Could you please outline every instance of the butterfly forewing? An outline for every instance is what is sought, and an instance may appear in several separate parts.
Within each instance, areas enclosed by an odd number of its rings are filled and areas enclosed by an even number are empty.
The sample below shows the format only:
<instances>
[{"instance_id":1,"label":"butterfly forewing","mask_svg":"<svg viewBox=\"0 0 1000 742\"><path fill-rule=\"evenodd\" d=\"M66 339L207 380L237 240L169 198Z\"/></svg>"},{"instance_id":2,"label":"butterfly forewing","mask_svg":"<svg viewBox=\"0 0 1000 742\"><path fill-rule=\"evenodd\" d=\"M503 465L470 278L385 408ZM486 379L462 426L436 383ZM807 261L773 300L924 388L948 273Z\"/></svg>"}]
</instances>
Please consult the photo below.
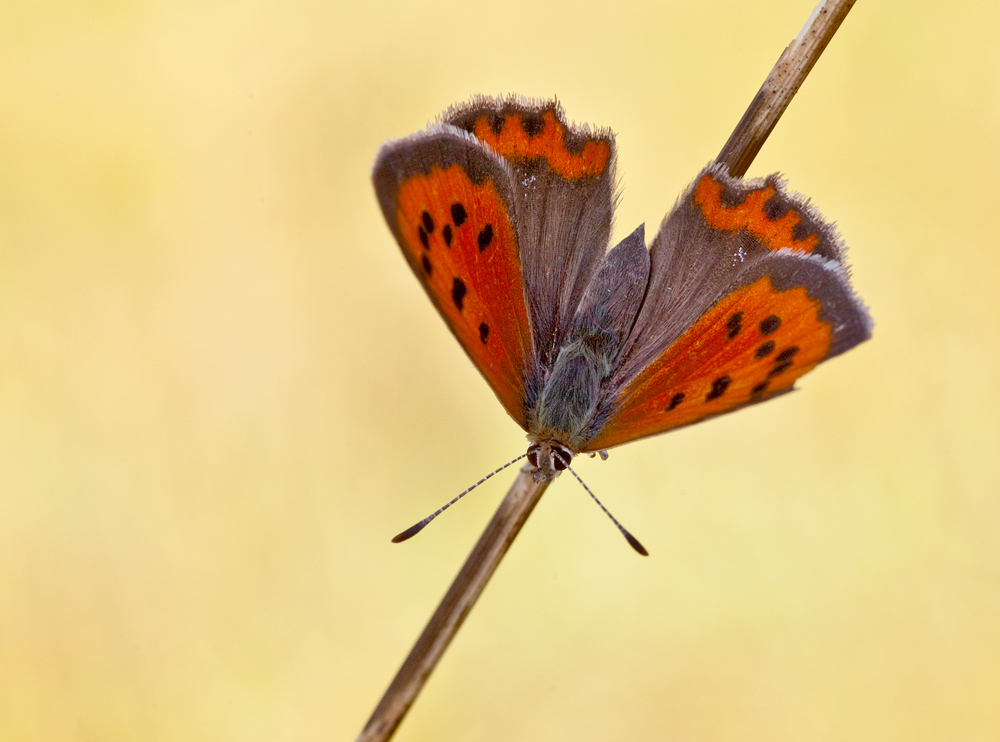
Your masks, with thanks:
<instances>
[{"instance_id":1,"label":"butterfly forewing","mask_svg":"<svg viewBox=\"0 0 1000 742\"><path fill-rule=\"evenodd\" d=\"M510 176L502 161L462 132L447 126L384 146L376 163L373 177L383 212L414 272L454 334L515 421L526 428L524 385L533 354L520 266Z\"/></svg>"},{"instance_id":2,"label":"butterfly forewing","mask_svg":"<svg viewBox=\"0 0 1000 742\"><path fill-rule=\"evenodd\" d=\"M855 298L841 266L833 262L784 250L764 258L744 270L723 297L625 387L593 421L593 435L585 450L599 450L685 425L764 400L791 389L795 381L819 363L848 349L870 336L870 322L862 304Z\"/></svg>"}]
</instances>

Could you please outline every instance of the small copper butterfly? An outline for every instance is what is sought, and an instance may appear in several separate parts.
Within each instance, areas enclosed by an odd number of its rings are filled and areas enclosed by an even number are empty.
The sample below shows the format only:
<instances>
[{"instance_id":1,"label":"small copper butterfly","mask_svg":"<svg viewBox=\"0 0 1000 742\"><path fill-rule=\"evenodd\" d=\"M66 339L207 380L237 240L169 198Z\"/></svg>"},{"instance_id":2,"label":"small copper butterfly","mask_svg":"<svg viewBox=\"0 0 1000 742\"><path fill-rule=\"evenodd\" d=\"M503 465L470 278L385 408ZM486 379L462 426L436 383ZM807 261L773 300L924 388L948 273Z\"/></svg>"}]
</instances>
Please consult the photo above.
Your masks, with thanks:
<instances>
[{"instance_id":1,"label":"small copper butterfly","mask_svg":"<svg viewBox=\"0 0 1000 742\"><path fill-rule=\"evenodd\" d=\"M799 376L870 337L872 322L849 282L844 246L836 232L805 199L788 191L777 175L752 181L731 177L723 164L709 164L678 200L647 249L642 225L608 252L615 200L615 146L610 131L569 125L557 102L482 97L450 109L425 131L382 146L372 172L375 190L385 217L408 262L446 323L513 419L529 434L528 462L536 481L549 481L567 468L575 454L591 453L707 419L790 391Z\"/></svg>"}]
</instances>

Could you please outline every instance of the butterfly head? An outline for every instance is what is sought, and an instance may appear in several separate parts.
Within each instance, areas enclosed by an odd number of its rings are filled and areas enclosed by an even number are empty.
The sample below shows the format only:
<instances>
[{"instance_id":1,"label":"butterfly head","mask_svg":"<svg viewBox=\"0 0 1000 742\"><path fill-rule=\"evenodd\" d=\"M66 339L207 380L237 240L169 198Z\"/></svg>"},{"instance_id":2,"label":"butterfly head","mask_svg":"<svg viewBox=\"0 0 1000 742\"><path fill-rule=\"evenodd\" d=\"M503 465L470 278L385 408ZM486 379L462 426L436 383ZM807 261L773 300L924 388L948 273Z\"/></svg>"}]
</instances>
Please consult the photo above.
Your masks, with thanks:
<instances>
[{"instance_id":1,"label":"butterfly head","mask_svg":"<svg viewBox=\"0 0 1000 742\"><path fill-rule=\"evenodd\" d=\"M552 480L569 467L573 457L573 452L566 446L552 439L544 439L533 442L528 448L526 455L534 479L538 482L547 482Z\"/></svg>"}]
</instances>

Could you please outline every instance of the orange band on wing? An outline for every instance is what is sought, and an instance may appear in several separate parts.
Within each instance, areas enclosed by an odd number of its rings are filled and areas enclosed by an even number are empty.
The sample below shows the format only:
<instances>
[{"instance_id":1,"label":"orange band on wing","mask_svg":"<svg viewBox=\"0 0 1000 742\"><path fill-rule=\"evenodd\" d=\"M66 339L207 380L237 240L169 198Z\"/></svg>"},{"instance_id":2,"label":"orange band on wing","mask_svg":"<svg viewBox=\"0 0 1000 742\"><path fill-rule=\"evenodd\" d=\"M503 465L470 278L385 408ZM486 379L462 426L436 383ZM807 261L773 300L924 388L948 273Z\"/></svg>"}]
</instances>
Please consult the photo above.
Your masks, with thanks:
<instances>
[{"instance_id":1,"label":"orange band on wing","mask_svg":"<svg viewBox=\"0 0 1000 742\"><path fill-rule=\"evenodd\" d=\"M521 113L512 113L504 116L499 132L494 131L495 121L491 127L490 117L486 115L480 116L475 122L472 133L501 156L507 158L545 158L555 173L572 180L589 176L597 176L605 172L611 152L611 147L608 141L593 139L586 141L577 155L569 151L565 143L565 129L556 117L554 111L550 110L542 114L542 130L530 134L526 131Z\"/></svg>"},{"instance_id":2,"label":"orange band on wing","mask_svg":"<svg viewBox=\"0 0 1000 742\"><path fill-rule=\"evenodd\" d=\"M832 340L832 326L819 318L820 303L809 296L805 288L796 287L780 292L767 276L724 297L621 392L617 400L618 410L585 449L595 451L698 421L709 416L728 411L790 388L796 379L809 371L828 355Z\"/></svg>"},{"instance_id":3,"label":"orange band on wing","mask_svg":"<svg viewBox=\"0 0 1000 742\"><path fill-rule=\"evenodd\" d=\"M724 205L722 198L724 186L707 173L699 180L693 195L694 203L699 206L708 224L713 228L734 232L745 228L767 248L773 250L788 248L807 253L812 252L819 242L819 236L813 232L802 239L795 239L793 230L803 217L792 209L773 219L768 216L766 205L776 192L775 187L769 183L765 187L749 192L742 203L731 206Z\"/></svg>"}]
</instances>

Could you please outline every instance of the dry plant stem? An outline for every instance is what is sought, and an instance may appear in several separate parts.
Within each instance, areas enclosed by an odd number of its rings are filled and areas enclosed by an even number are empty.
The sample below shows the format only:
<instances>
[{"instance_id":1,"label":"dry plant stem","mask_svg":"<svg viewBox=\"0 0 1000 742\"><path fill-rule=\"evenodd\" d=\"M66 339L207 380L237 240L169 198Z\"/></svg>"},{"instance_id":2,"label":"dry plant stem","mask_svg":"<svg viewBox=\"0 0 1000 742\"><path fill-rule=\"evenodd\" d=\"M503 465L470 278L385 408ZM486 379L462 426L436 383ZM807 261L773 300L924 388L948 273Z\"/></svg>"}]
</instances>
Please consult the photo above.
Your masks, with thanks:
<instances>
[{"instance_id":1,"label":"dry plant stem","mask_svg":"<svg viewBox=\"0 0 1000 742\"><path fill-rule=\"evenodd\" d=\"M522 472L492 519L359 736L356 742L383 742L392 736L534 507L547 487L547 483L536 484L530 475ZM824 0L815 9L801 32L784 51L717 158L728 165L731 173L738 178L744 174L794 95L854 3L854 0Z\"/></svg>"},{"instance_id":2,"label":"dry plant stem","mask_svg":"<svg viewBox=\"0 0 1000 742\"><path fill-rule=\"evenodd\" d=\"M818 4L800 33L784 50L717 158L719 162L727 164L732 175L736 177L743 176L793 97L853 5L856 0L825 0Z\"/></svg>"},{"instance_id":3,"label":"dry plant stem","mask_svg":"<svg viewBox=\"0 0 1000 742\"><path fill-rule=\"evenodd\" d=\"M499 563L549 484L536 483L530 473L522 471L490 522L367 723L356 742L375 742L389 739L399 724L486 585Z\"/></svg>"}]
</instances>

